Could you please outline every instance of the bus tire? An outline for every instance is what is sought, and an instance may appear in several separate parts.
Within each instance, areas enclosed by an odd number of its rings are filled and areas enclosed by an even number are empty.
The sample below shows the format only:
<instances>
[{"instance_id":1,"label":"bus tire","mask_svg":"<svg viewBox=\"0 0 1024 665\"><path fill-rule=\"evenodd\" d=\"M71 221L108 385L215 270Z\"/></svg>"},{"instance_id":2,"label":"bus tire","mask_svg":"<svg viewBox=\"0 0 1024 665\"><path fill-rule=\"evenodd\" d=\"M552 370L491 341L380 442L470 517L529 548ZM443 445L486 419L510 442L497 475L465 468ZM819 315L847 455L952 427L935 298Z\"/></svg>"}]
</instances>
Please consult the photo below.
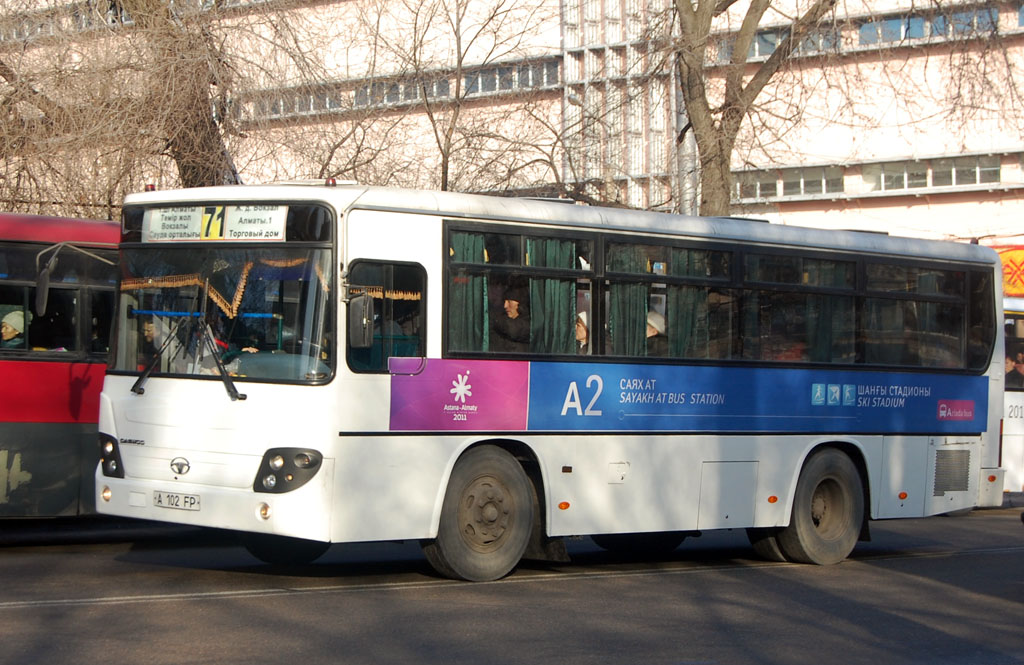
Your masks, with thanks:
<instances>
[{"instance_id":1,"label":"bus tire","mask_svg":"<svg viewBox=\"0 0 1024 665\"><path fill-rule=\"evenodd\" d=\"M798 481L789 525L779 531L776 538L782 554L791 561L824 565L835 564L845 559L852 551L859 537L864 514L864 498L860 474L851 459L845 453L833 448L827 448L812 455L805 463Z\"/></svg>"},{"instance_id":2,"label":"bus tire","mask_svg":"<svg viewBox=\"0 0 1024 665\"><path fill-rule=\"evenodd\" d=\"M495 446L485 445L470 450L456 463L444 497L436 539L423 542L423 550L428 561L439 574L450 578L471 581L490 581L502 578L514 569L524 554L531 535L533 517L532 492L529 479L518 461L507 452Z\"/></svg>"},{"instance_id":3,"label":"bus tire","mask_svg":"<svg viewBox=\"0 0 1024 665\"><path fill-rule=\"evenodd\" d=\"M778 542L778 537L779 529L773 528L748 528L746 531L748 539L756 554L763 559L776 562L785 562L789 561L781 549Z\"/></svg>"},{"instance_id":4,"label":"bus tire","mask_svg":"<svg viewBox=\"0 0 1024 665\"><path fill-rule=\"evenodd\" d=\"M311 563L325 553L330 546L330 542L326 542L260 533L243 533L242 538L243 545L248 552L258 559L266 563L274 565L303 565Z\"/></svg>"},{"instance_id":5,"label":"bus tire","mask_svg":"<svg viewBox=\"0 0 1024 665\"><path fill-rule=\"evenodd\" d=\"M687 532L672 532L627 533L613 534L597 534L590 536L594 543L606 551L619 555L648 555L661 556L669 554L680 546L687 536Z\"/></svg>"}]
</instances>

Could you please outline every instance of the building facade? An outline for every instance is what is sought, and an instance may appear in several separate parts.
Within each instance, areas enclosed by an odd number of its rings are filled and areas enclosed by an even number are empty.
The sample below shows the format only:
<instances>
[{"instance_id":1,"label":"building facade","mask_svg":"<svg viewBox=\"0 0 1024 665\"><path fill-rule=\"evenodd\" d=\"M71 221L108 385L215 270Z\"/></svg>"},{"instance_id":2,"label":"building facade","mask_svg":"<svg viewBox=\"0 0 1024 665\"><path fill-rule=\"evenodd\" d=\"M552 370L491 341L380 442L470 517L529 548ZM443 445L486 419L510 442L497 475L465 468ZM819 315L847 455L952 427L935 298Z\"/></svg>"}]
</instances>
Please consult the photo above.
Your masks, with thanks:
<instances>
[{"instance_id":1,"label":"building facade","mask_svg":"<svg viewBox=\"0 0 1024 665\"><path fill-rule=\"evenodd\" d=\"M577 198L639 208L697 212L698 157L681 97L672 44L679 34L671 0L195 0L14 0L0 17L0 62L17 77L2 76L10 90L26 83L60 101L60 81L135 58L162 53L131 12L160 6L178 23L209 37L204 58L226 62L209 95L225 147L244 182L335 176L376 184ZM1024 187L1024 91L1016 73L1024 63L1024 9L1019 1L926 3L904 0L840 2L801 42L751 106L732 155L733 213L788 224L860 229L983 242L1018 235L1018 207ZM707 86L713 104L730 72L747 5L740 3L714 19L706 44ZM772 56L808 3L802 0L774 1L760 21L741 68L747 78ZM131 166L161 186L175 186L180 176L163 154ZM123 75L124 85L151 85L137 74ZM181 102L172 95L157 104L171 108ZM7 158L9 163L31 161L31 154Z\"/></svg>"}]
</instances>

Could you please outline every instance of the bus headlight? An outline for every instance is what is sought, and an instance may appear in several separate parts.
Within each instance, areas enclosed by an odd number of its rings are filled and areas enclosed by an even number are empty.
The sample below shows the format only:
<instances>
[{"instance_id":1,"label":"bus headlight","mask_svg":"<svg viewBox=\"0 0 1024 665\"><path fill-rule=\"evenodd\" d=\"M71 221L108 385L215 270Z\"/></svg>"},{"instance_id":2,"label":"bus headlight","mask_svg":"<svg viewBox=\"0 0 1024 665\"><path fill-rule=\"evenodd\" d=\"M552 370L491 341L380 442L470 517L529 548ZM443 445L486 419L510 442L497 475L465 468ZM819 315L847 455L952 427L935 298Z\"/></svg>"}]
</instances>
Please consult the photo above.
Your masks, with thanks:
<instances>
[{"instance_id":1,"label":"bus headlight","mask_svg":"<svg viewBox=\"0 0 1024 665\"><path fill-rule=\"evenodd\" d=\"M117 440L113 437L103 433L99 433L100 457L100 462L103 475L107 477L120 478L125 478L123 466L121 462L120 454Z\"/></svg>"},{"instance_id":2,"label":"bus headlight","mask_svg":"<svg viewBox=\"0 0 1024 665\"><path fill-rule=\"evenodd\" d=\"M265 452L253 484L253 491L264 493L285 493L301 487L316 475L322 465L323 458L321 453L312 449L296 448L274 448Z\"/></svg>"}]
</instances>

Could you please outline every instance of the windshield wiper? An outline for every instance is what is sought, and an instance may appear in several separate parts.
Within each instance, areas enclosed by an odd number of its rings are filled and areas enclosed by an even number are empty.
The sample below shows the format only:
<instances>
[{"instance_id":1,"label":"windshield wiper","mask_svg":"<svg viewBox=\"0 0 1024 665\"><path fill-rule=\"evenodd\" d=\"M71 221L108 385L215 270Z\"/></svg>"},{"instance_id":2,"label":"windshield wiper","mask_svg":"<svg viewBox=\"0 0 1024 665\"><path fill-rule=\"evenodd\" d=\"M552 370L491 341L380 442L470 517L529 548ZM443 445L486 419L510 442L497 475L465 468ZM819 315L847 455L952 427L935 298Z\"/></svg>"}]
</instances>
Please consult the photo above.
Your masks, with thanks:
<instances>
[{"instance_id":1,"label":"windshield wiper","mask_svg":"<svg viewBox=\"0 0 1024 665\"><path fill-rule=\"evenodd\" d=\"M196 309L198 304L199 292L197 291L188 312L184 316L178 320L165 337L161 346L153 356L144 370L139 376L131 388L131 392L139 395L143 395L145 391L143 386L158 365L165 351L169 345L172 339L176 339L176 334L183 320L187 319L191 321L197 314ZM166 312L164 316L172 314L170 312ZM192 329L190 327L189 336L191 336ZM178 352L183 347L179 345Z\"/></svg>"},{"instance_id":2,"label":"windshield wiper","mask_svg":"<svg viewBox=\"0 0 1024 665\"><path fill-rule=\"evenodd\" d=\"M224 365L210 329L210 326L205 323L205 318L200 324L202 329L200 343L204 345L212 357L228 394L232 401L247 399L247 395L239 392Z\"/></svg>"},{"instance_id":3,"label":"windshield wiper","mask_svg":"<svg viewBox=\"0 0 1024 665\"><path fill-rule=\"evenodd\" d=\"M177 332L183 320L187 319L191 322L186 335L187 340L194 339L196 326L200 328L199 338L195 352L195 363L201 364L204 350L211 355L227 392L232 401L247 399L247 395L239 392L224 365L216 346L210 326L206 322L205 302L207 298L209 283L207 279L203 292L204 307L202 311L197 311L197 301L200 295L198 291L189 312L185 313L175 313L181 317L166 336L161 346L131 388L131 392L140 395L144 394L144 384L158 365L171 340L177 338ZM174 356L185 348L186 344L180 344Z\"/></svg>"},{"instance_id":4,"label":"windshield wiper","mask_svg":"<svg viewBox=\"0 0 1024 665\"><path fill-rule=\"evenodd\" d=\"M208 303L209 279L207 278L204 283L203 294L203 304L201 316L198 322L201 330L199 344L196 350L196 362L198 366L202 361L201 349L205 346L212 357L227 392L232 401L245 400L248 396L239 392L224 365L214 340L212 332L208 323L206 314Z\"/></svg>"},{"instance_id":5,"label":"windshield wiper","mask_svg":"<svg viewBox=\"0 0 1024 665\"><path fill-rule=\"evenodd\" d=\"M161 346L153 356L150 361L131 388L131 392L141 395L145 392L143 385L158 365L171 340L175 338L177 331L185 317L183 317L176 322L166 336ZM186 315L189 319L195 314L191 312Z\"/></svg>"}]
</instances>

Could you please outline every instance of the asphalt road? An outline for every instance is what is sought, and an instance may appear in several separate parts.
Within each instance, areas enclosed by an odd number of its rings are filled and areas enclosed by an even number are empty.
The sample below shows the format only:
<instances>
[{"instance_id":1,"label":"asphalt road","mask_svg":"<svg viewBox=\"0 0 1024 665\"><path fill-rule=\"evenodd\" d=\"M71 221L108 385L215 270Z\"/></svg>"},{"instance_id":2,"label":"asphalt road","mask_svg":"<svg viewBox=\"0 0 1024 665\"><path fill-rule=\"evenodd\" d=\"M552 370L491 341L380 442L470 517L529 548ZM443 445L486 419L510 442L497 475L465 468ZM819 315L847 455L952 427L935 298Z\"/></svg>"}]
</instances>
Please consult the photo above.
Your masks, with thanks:
<instances>
[{"instance_id":1,"label":"asphalt road","mask_svg":"<svg viewBox=\"0 0 1024 665\"><path fill-rule=\"evenodd\" d=\"M229 533L94 520L0 524L0 663L289 663L295 665L327 663L656 663L660 664L765 663L977 664L1024 663L1024 525L1020 522L1024 499L1000 509L978 511L962 516L872 523L873 541L859 544L850 560L827 568L756 560L742 532L714 532L687 541L668 558L628 559L603 553L587 539L571 540L572 564L525 564L505 580L477 585L435 577L414 542L335 546L314 565L298 568L269 567L254 560Z\"/></svg>"}]
</instances>

